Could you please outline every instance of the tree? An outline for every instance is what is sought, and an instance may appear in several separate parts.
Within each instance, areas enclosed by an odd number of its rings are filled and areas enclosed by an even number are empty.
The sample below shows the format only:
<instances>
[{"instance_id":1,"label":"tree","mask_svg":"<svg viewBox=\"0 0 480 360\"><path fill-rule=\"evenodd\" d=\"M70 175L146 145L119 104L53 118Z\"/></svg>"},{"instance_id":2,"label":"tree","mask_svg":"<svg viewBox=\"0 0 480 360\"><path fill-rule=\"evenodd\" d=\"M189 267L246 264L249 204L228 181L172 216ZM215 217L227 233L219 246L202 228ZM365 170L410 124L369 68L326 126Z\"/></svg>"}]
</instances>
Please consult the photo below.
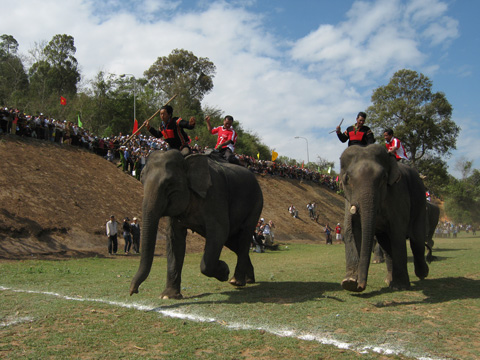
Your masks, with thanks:
<instances>
[{"instance_id":1,"label":"tree","mask_svg":"<svg viewBox=\"0 0 480 360\"><path fill-rule=\"evenodd\" d=\"M443 197L447 192L447 188L450 181L450 175L448 174L447 165L440 157L435 157L427 156L417 161L416 166L420 174L424 176L423 180L426 188L428 190L437 197Z\"/></svg>"},{"instance_id":2,"label":"tree","mask_svg":"<svg viewBox=\"0 0 480 360\"><path fill-rule=\"evenodd\" d=\"M465 179L459 180L452 177L451 181L448 187L448 194L445 200L445 210L449 218L451 218L454 222L468 224L480 224L480 172L476 169L474 169L472 175Z\"/></svg>"},{"instance_id":3,"label":"tree","mask_svg":"<svg viewBox=\"0 0 480 360\"><path fill-rule=\"evenodd\" d=\"M411 70L403 69L394 74L388 85L377 88L374 92L371 99L373 104L367 110L370 126L381 140L384 129L390 128L394 130L395 136L401 140L414 166L418 160L427 155L439 155L443 156L451 154L451 150L456 149L456 140L460 129L451 119L452 107L442 92L432 93L432 82L424 75Z\"/></svg>"},{"instance_id":4,"label":"tree","mask_svg":"<svg viewBox=\"0 0 480 360\"><path fill-rule=\"evenodd\" d=\"M149 84L157 93L160 100L159 107L175 94L177 94L175 102L177 113L190 112L194 111L198 113L201 109L200 103L204 96L213 89L213 78L215 74L216 66L207 58L199 58L189 51L181 49L174 49L171 54L165 57L159 57L155 62L144 74Z\"/></svg>"},{"instance_id":5,"label":"tree","mask_svg":"<svg viewBox=\"0 0 480 360\"><path fill-rule=\"evenodd\" d=\"M52 109L57 104L60 96L72 98L77 92L77 85L81 78L76 58L74 56L76 50L73 37L68 35L55 35L52 39L42 50L42 55L32 66L29 71L32 96L36 98L40 110Z\"/></svg>"},{"instance_id":6,"label":"tree","mask_svg":"<svg viewBox=\"0 0 480 360\"><path fill-rule=\"evenodd\" d=\"M4 34L0 38L0 104L6 104L17 107L22 106L21 102L24 101L25 94L28 88L28 78L22 62L17 54L18 48L18 43L13 36Z\"/></svg>"}]
</instances>

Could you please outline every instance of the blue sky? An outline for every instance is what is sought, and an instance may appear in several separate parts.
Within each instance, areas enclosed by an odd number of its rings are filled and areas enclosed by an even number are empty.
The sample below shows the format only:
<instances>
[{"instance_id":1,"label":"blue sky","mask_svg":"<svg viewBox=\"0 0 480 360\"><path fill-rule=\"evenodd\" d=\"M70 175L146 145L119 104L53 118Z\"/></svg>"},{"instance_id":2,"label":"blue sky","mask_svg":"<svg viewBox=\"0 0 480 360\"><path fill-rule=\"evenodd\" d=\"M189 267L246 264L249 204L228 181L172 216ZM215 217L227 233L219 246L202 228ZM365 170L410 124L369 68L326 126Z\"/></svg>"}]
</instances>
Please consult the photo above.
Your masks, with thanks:
<instances>
[{"instance_id":1,"label":"blue sky","mask_svg":"<svg viewBox=\"0 0 480 360\"><path fill-rule=\"evenodd\" d=\"M140 78L159 56L167 56L174 48L182 48L213 61L217 68L213 91L204 98L203 105L220 109L240 121L243 128L256 133L266 145L283 155L300 160L306 160L308 147L309 161L316 161L318 156L336 163L335 170L339 170L339 156L345 148L330 131L345 117L344 126L353 123L357 113L370 105L370 97L374 89L387 83L395 71L406 68L422 73L432 79L434 91L444 92L454 109L452 118L462 129L453 156L448 161L450 174L460 176L454 165L459 159L474 160L474 167L479 168L480 147L477 143L480 136L480 125L475 116L475 107L479 93L480 28L476 18L480 12L480 2L473 0L411 0L369 1L245 0L217 1L147 0L125 1L46 0L40 3L33 0L3 3L3 13L10 14L0 22L0 32L15 36L20 45L20 52L25 54L37 44L49 40L56 34L73 35L85 84L100 70L117 74L130 73Z\"/></svg>"}]
</instances>

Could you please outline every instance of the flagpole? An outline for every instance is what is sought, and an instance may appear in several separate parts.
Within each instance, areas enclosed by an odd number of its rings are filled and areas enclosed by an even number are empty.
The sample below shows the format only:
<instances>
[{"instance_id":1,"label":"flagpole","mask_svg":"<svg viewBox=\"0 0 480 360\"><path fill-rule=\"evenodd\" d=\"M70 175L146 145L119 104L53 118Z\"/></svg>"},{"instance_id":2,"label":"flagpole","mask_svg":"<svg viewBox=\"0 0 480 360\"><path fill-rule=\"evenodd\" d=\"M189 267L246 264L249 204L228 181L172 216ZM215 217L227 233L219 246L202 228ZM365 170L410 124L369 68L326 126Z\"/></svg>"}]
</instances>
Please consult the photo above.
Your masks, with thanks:
<instances>
[{"instance_id":1,"label":"flagpole","mask_svg":"<svg viewBox=\"0 0 480 360\"><path fill-rule=\"evenodd\" d=\"M143 127L161 111L161 109L158 109L151 117L144 121L144 123L130 136L129 136L123 144L120 145L123 146L131 140ZM165 106L167 105L176 98L177 94L173 95L164 105Z\"/></svg>"}]
</instances>

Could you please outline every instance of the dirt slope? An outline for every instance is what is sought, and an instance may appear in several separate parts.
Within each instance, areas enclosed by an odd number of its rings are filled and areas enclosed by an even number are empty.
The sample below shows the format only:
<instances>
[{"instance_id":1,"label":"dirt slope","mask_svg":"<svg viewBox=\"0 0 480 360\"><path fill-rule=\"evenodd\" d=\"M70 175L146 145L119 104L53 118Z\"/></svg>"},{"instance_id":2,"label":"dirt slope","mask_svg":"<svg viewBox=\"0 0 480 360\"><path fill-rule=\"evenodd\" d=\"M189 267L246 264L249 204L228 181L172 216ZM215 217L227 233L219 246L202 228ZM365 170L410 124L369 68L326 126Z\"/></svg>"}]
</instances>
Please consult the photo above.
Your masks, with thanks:
<instances>
[{"instance_id":1,"label":"dirt slope","mask_svg":"<svg viewBox=\"0 0 480 360\"><path fill-rule=\"evenodd\" d=\"M75 256L104 256L107 252L106 246L105 223L113 213L120 221L127 215L131 220L135 215L141 220L141 207L143 192L141 183L123 172L113 164L90 152L76 147L27 138L20 138L14 135L0 136L0 156L2 167L0 174L0 258L7 259L34 258L51 258ZM325 242L321 224L329 222L332 227L343 219L343 198L322 186L311 183L268 176L257 176L264 195L264 209L262 215L266 220L272 220L276 223L275 236L279 242L304 241ZM202 251L204 238L189 233L187 241L187 251ZM306 204L312 201L318 202L319 224L309 219ZM286 209L293 203L299 210L299 219L292 218ZM164 253L164 242L157 242L157 254ZM123 252L123 239L119 236L119 253ZM161 222L159 239L164 238Z\"/></svg>"}]
</instances>

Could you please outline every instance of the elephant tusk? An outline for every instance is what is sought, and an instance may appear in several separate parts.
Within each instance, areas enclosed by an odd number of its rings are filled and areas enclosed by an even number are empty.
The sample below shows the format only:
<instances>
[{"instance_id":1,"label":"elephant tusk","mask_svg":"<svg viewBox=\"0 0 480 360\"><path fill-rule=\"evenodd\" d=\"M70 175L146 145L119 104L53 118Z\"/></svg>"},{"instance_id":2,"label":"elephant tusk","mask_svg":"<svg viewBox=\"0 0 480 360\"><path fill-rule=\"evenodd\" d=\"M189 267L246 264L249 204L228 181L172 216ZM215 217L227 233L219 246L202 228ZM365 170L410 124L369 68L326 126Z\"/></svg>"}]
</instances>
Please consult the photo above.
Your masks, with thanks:
<instances>
[{"instance_id":1,"label":"elephant tusk","mask_svg":"<svg viewBox=\"0 0 480 360\"><path fill-rule=\"evenodd\" d=\"M350 209L350 212L352 215L356 213L357 211L357 209L355 205L352 205Z\"/></svg>"}]
</instances>

